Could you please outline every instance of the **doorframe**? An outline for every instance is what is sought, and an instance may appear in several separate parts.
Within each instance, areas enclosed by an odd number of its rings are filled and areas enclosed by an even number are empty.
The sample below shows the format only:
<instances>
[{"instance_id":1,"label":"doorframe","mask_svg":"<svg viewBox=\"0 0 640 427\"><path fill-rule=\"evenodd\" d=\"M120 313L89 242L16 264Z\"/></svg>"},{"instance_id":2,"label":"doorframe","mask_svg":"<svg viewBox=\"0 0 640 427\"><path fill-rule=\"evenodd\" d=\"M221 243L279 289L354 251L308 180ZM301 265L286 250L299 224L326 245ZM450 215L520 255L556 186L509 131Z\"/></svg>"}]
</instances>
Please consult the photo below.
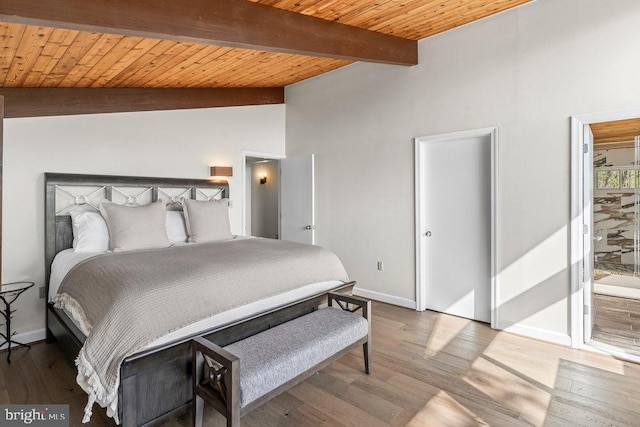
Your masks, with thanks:
<instances>
[{"instance_id":1,"label":"doorframe","mask_svg":"<svg viewBox=\"0 0 640 427\"><path fill-rule=\"evenodd\" d=\"M429 143L450 141L478 137L490 136L491 152L491 163L490 167L491 185L491 285L490 293L491 299L491 328L497 328L498 322L497 297L499 288L499 282L497 272L497 259L498 191L498 127L495 126L471 130L419 137L415 138L415 216L416 268L416 311L426 311L426 302L425 263L423 255L426 250L426 243L422 236L422 231L426 227L424 215L427 201L422 198L423 188L422 184L425 172L425 146Z\"/></svg>"},{"instance_id":2,"label":"doorframe","mask_svg":"<svg viewBox=\"0 0 640 427\"><path fill-rule=\"evenodd\" d=\"M257 151L243 150L242 155L242 191L243 195L242 214L242 232L246 237L247 213L247 198L252 196L247 193L246 166L247 161L247 157L260 157L265 159L274 160L279 160L287 157L283 154L260 152ZM280 230L278 232L280 235Z\"/></svg>"},{"instance_id":3,"label":"doorframe","mask_svg":"<svg viewBox=\"0 0 640 427\"><path fill-rule=\"evenodd\" d=\"M578 349L586 346L584 335L584 317L585 313L584 296L584 239L593 237L592 224L586 224L584 210L584 179L585 163L592 157L585 154L584 126L594 123L631 119L640 117L640 109L626 110L592 113L571 116L571 198L570 239L571 251L570 282L571 286L570 305L570 321L571 347ZM587 149L589 153L593 153L593 146L589 145Z\"/></svg>"}]
</instances>

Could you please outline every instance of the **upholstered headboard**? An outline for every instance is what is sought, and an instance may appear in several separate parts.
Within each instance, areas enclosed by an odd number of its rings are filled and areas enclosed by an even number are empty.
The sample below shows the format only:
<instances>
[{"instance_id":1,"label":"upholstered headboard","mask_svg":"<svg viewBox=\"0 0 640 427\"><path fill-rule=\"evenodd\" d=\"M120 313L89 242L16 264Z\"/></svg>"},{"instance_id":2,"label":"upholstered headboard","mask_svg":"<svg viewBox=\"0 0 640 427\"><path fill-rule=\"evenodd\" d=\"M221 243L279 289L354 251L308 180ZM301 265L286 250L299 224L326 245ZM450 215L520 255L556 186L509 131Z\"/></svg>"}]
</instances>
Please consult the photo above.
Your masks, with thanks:
<instances>
[{"instance_id":1,"label":"upholstered headboard","mask_svg":"<svg viewBox=\"0 0 640 427\"><path fill-rule=\"evenodd\" d=\"M57 253L72 246L73 240L71 221L69 211L75 209L98 210L99 204L104 199L124 205L134 206L147 204L160 199L166 200L169 206L179 207L181 198L188 198L198 200L229 198L228 183L208 180L169 178L158 178L119 176L45 173L45 268L47 295L52 261Z\"/></svg>"}]
</instances>

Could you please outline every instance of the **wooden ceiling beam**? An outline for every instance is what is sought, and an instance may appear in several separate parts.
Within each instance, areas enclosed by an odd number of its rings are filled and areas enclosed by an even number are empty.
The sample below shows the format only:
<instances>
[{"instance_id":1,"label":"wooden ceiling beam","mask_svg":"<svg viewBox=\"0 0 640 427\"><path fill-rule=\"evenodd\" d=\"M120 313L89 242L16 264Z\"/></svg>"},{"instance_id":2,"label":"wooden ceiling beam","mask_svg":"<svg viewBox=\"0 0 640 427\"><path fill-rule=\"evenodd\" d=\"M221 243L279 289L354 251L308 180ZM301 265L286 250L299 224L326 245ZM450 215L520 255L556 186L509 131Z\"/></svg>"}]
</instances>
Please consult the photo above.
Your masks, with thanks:
<instances>
[{"instance_id":1,"label":"wooden ceiling beam","mask_svg":"<svg viewBox=\"0 0 640 427\"><path fill-rule=\"evenodd\" d=\"M1 0L0 5L0 21L95 32L151 38L239 48L360 61L406 65L416 65L418 61L417 41L405 39L339 23L243 0L193 0L187 1L161 0Z\"/></svg>"},{"instance_id":2,"label":"wooden ceiling beam","mask_svg":"<svg viewBox=\"0 0 640 427\"><path fill-rule=\"evenodd\" d=\"M4 118L86 114L144 111L222 107L278 104L284 103L284 88L156 88L149 89L145 88L0 88L0 98L4 95Z\"/></svg>"}]
</instances>

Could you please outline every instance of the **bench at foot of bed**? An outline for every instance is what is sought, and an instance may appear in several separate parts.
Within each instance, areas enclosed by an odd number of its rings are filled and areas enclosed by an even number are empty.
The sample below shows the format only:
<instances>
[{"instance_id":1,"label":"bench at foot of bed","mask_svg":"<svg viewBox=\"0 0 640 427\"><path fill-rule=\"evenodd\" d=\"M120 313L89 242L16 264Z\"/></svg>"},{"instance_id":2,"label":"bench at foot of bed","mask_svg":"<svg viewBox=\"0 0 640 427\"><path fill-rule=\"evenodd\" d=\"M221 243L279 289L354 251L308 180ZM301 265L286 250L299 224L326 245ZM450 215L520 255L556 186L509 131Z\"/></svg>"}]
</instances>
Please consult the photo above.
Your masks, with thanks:
<instances>
[{"instance_id":1,"label":"bench at foot of bed","mask_svg":"<svg viewBox=\"0 0 640 427\"><path fill-rule=\"evenodd\" d=\"M195 426L201 427L204 403L208 403L227 418L227 426L239 426L240 417L305 379L358 346L363 345L365 373L370 373L370 322L371 304L368 300L336 293L328 293L328 308L318 310L222 348L203 338L194 338L193 343L193 421ZM362 315L356 314L356 310L362 310Z\"/></svg>"}]
</instances>

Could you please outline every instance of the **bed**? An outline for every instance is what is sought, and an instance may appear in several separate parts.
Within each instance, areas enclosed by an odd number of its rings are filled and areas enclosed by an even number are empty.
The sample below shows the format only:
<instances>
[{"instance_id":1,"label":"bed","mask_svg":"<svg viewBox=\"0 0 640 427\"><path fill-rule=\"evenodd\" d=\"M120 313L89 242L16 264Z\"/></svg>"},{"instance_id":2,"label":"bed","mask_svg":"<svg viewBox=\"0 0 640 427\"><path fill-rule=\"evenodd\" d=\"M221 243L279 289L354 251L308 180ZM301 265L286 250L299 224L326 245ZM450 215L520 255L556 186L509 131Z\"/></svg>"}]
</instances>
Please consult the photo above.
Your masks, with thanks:
<instances>
[{"instance_id":1,"label":"bed","mask_svg":"<svg viewBox=\"0 0 640 427\"><path fill-rule=\"evenodd\" d=\"M117 417L123 426L137 426L152 425L188 410L192 398L191 379L191 337L202 336L219 345L224 346L315 310L323 303L322 296L329 291L350 289L354 282L328 281L305 286L299 290L284 293L277 298L267 298L245 306L243 310L230 310L217 317L213 323L206 319L202 323L177 331L151 343L139 351L126 357L119 367L119 386L117 390ZM58 253L62 260L72 247L73 235L69 213L73 208L96 209L101 200L106 199L124 205L145 205L161 198L169 205L179 205L180 199L205 200L227 198L229 193L228 184L206 180L153 178L47 173L45 179L45 263L47 294L55 293L54 289L49 289L50 279L58 285L64 273L54 271L52 276L52 263ZM68 312L47 303L47 342L57 341L68 358L75 360L87 338L86 332ZM68 270L78 262L67 255Z\"/></svg>"}]
</instances>

